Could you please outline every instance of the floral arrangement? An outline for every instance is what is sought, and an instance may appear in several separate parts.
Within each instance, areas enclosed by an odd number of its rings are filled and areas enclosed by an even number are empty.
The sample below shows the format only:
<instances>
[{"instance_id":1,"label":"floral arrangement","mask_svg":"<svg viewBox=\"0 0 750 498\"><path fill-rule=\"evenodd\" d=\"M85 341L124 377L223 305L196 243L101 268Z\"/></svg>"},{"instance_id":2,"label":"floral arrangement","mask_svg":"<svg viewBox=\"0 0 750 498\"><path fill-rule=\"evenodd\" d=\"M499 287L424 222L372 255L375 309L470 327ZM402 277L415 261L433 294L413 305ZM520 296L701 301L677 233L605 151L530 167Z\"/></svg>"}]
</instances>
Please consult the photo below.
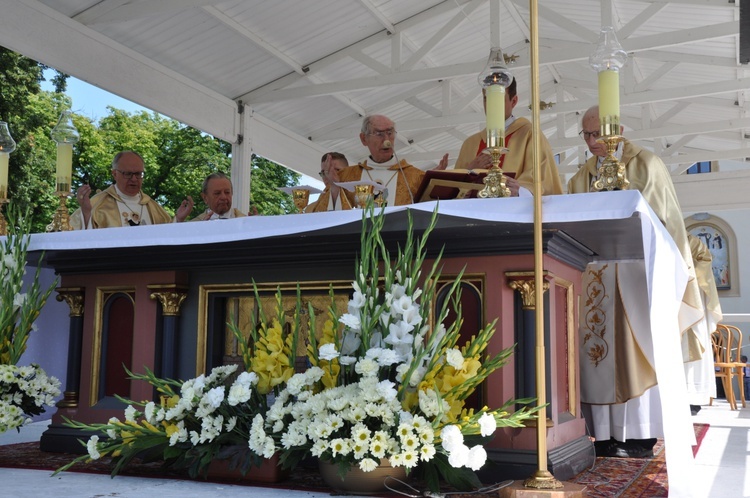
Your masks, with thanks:
<instances>
[{"instance_id":1,"label":"floral arrangement","mask_svg":"<svg viewBox=\"0 0 750 498\"><path fill-rule=\"evenodd\" d=\"M25 286L23 280L26 268L30 226L26 221L27 216L20 216L11 203L8 209L8 234L0 244L0 434L14 428L20 431L20 427L31 421L31 416L44 413L44 405L53 405L55 397L60 394L60 381L54 377L48 377L42 368L35 364L18 368L17 364L26 349L28 337L36 327L34 323L51 292L57 285L56 281L47 288L42 288L39 279L41 269L39 265L33 279L29 285Z\"/></svg>"},{"instance_id":2,"label":"floral arrangement","mask_svg":"<svg viewBox=\"0 0 750 498\"><path fill-rule=\"evenodd\" d=\"M117 461L113 476L134 456L162 457L166 463L188 468L196 476L215 458L232 456L234 465L245 469L277 454L282 467L292 468L312 456L336 465L341 476L354 466L366 472L374 470L384 458L393 466L421 472L430 490L439 491L441 479L462 490L482 486L474 472L483 466L488 456L481 443L487 442L498 426L523 427L523 421L535 416L536 409L525 407L511 413L509 406L529 403L533 400L509 400L503 407L474 410L465 406L466 400L491 373L504 365L512 353L512 347L490 356L485 350L495 330L492 322L460 346L461 315L458 276L440 310L433 310L440 256L423 275L427 238L438 218L435 212L421 239L416 239L410 223L406 241L394 259L387 251L381 233L385 217L369 208L364 211L360 253L347 311L339 317L331 290L331 303L320 336L311 331L307 339L307 368L295 373L295 357L304 315L310 331L317 330L313 309L303 310L299 290L294 318L287 327L279 290L276 316L266 317L260 308L247 338L231 323L242 354L245 370L237 376L235 366L215 368L210 374L183 382L158 379L150 372L130 377L151 383L162 395L161 407L151 402L138 403L126 400L125 420L111 419L106 425L69 422L69 426L108 434L104 441L93 435L86 444L89 452L59 470L67 469L75 462L110 455ZM444 326L450 305L457 312L457 320Z\"/></svg>"},{"instance_id":3,"label":"floral arrangement","mask_svg":"<svg viewBox=\"0 0 750 498\"><path fill-rule=\"evenodd\" d=\"M262 458L247 451L238 451L239 447L246 448L252 415L263 403L255 388L259 377L252 372L243 372L236 376L237 365L215 367L210 373L184 382L158 378L147 368L145 374L137 374L127 371L131 379L149 382L161 393L160 404L152 402L138 402L117 397L127 404L123 420L113 417L107 423L87 424L66 420L66 426L98 432L86 441L87 454L77 458L55 472L65 471L78 462L96 460L106 456L114 457L116 462L111 475L116 476L135 456L147 460L164 460L166 466L186 468L192 478L204 473L212 460L241 455L246 456L241 463L245 472L253 464L259 464ZM106 434L107 438L101 441L99 434Z\"/></svg>"}]
</instances>

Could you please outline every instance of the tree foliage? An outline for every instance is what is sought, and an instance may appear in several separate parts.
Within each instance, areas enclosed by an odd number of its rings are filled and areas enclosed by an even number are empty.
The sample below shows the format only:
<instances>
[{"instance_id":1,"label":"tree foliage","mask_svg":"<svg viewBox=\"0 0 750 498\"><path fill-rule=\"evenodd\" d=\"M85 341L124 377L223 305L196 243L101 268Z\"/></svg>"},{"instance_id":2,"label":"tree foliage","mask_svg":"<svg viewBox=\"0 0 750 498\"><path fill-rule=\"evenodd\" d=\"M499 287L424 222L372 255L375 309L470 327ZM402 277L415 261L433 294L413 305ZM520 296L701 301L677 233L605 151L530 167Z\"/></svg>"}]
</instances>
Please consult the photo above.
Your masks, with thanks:
<instances>
[{"instance_id":1,"label":"tree foliage","mask_svg":"<svg viewBox=\"0 0 750 498\"><path fill-rule=\"evenodd\" d=\"M194 217L207 208L200 197L203 179L209 174L218 171L230 174L232 145L161 115L144 111L131 113L108 106L109 114L96 122L85 116L74 114L73 121L80 134L80 141L74 146L72 190L89 183L94 191L104 189L112 183L111 162L115 154L123 150L135 150L144 157L146 172L143 185L144 191L173 213L186 196L191 195L195 202ZM21 209L30 208L32 215L32 231L41 232L51 220L59 201L55 194L54 176L56 147L49 134L62 111L71 108L72 101L64 93L67 75L59 72L52 79L56 92L48 92L41 89L44 65L0 47L0 120L7 121L18 148L10 157L9 195ZM298 184L300 175L264 158L254 157L252 165L251 201L259 214L270 215L297 212L291 198L275 188ZM70 212L78 207L74 196L67 201Z\"/></svg>"}]
</instances>

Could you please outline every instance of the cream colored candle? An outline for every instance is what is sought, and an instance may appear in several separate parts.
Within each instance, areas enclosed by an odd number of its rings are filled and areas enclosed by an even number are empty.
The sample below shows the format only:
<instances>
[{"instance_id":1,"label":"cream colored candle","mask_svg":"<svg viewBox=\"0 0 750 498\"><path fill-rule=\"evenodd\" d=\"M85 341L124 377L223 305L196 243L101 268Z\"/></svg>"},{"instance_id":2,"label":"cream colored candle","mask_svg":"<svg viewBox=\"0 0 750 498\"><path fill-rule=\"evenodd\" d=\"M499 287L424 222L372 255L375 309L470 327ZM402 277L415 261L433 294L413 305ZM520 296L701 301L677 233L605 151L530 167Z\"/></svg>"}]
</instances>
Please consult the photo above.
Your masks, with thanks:
<instances>
[{"instance_id":1,"label":"cream colored candle","mask_svg":"<svg viewBox=\"0 0 750 498\"><path fill-rule=\"evenodd\" d=\"M504 135L505 123L505 88L501 85L491 85L486 88L486 126L487 130L500 130Z\"/></svg>"},{"instance_id":2,"label":"cream colored candle","mask_svg":"<svg viewBox=\"0 0 750 498\"><path fill-rule=\"evenodd\" d=\"M72 161L73 145L69 143L57 143L57 159L56 168L57 190L59 192L69 192L70 190L72 169Z\"/></svg>"},{"instance_id":3,"label":"cream colored candle","mask_svg":"<svg viewBox=\"0 0 750 498\"><path fill-rule=\"evenodd\" d=\"M619 74L617 70L609 69L598 72L599 111L600 121L607 116L614 116L619 118L620 112L619 87Z\"/></svg>"},{"instance_id":4,"label":"cream colored candle","mask_svg":"<svg viewBox=\"0 0 750 498\"><path fill-rule=\"evenodd\" d=\"M8 184L8 174L9 158L9 154L4 152L0 152L0 198L7 198Z\"/></svg>"}]
</instances>

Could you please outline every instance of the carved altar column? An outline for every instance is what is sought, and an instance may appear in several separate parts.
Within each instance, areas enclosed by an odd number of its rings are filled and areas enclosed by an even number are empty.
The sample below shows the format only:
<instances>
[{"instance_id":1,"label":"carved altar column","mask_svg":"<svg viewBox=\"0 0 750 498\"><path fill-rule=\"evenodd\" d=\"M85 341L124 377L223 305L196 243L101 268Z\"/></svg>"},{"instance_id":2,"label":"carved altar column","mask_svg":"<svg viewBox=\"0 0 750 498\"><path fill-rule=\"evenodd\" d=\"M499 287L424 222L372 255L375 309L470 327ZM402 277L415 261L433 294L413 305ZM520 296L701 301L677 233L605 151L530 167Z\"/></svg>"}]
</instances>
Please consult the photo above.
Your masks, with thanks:
<instances>
[{"instance_id":1,"label":"carved altar column","mask_svg":"<svg viewBox=\"0 0 750 498\"><path fill-rule=\"evenodd\" d=\"M69 338L66 383L63 400L56 403L57 408L74 408L78 406L80 388L81 366L81 355L84 323L83 319L84 309L84 289L80 287L74 287L64 288L56 288L57 295L56 300L61 302L65 300L70 309Z\"/></svg>"},{"instance_id":2,"label":"carved altar column","mask_svg":"<svg viewBox=\"0 0 750 498\"><path fill-rule=\"evenodd\" d=\"M521 305L522 311L520 320L516 323L517 357L520 360L516 362L516 381L517 389L516 396L520 398L536 398L536 375L535 364L536 334L535 297L536 291L533 271L526 272L506 272L509 287L519 292L521 299ZM549 289L549 282L545 280L542 293ZM545 330L549 331L549 326L545 323ZM548 272L544 272L545 279L548 277Z\"/></svg>"},{"instance_id":3,"label":"carved altar column","mask_svg":"<svg viewBox=\"0 0 750 498\"><path fill-rule=\"evenodd\" d=\"M156 357L155 355L156 367L155 372L158 377L174 379L178 377L176 355L178 345L179 333L179 322L180 308L187 295L187 287L171 284L166 285L148 285L147 288L151 291L150 298L159 301L161 305L161 324L157 324L157 331L155 339Z\"/></svg>"}]
</instances>

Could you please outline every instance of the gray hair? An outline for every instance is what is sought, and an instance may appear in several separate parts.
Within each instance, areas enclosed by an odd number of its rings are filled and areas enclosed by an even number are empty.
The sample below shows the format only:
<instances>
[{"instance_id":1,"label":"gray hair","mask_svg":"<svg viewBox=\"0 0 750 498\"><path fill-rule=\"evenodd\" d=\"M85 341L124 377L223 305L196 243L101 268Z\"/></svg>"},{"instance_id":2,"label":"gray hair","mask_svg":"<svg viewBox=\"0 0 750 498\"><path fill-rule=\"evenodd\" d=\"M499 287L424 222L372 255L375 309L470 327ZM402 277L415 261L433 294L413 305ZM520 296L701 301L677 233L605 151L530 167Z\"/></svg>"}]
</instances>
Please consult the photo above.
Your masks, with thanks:
<instances>
[{"instance_id":1,"label":"gray hair","mask_svg":"<svg viewBox=\"0 0 750 498\"><path fill-rule=\"evenodd\" d=\"M124 155L128 154L132 154L137 156L145 166L145 162L140 154L134 151L130 150L126 150L118 153L114 156L112 163L111 170L116 170L119 162Z\"/></svg>"},{"instance_id":2,"label":"gray hair","mask_svg":"<svg viewBox=\"0 0 750 498\"><path fill-rule=\"evenodd\" d=\"M231 181L225 173L217 171L208 175L204 180L201 191L203 194L207 194L208 186L209 182L214 179L225 179L229 180L231 185Z\"/></svg>"}]
</instances>

